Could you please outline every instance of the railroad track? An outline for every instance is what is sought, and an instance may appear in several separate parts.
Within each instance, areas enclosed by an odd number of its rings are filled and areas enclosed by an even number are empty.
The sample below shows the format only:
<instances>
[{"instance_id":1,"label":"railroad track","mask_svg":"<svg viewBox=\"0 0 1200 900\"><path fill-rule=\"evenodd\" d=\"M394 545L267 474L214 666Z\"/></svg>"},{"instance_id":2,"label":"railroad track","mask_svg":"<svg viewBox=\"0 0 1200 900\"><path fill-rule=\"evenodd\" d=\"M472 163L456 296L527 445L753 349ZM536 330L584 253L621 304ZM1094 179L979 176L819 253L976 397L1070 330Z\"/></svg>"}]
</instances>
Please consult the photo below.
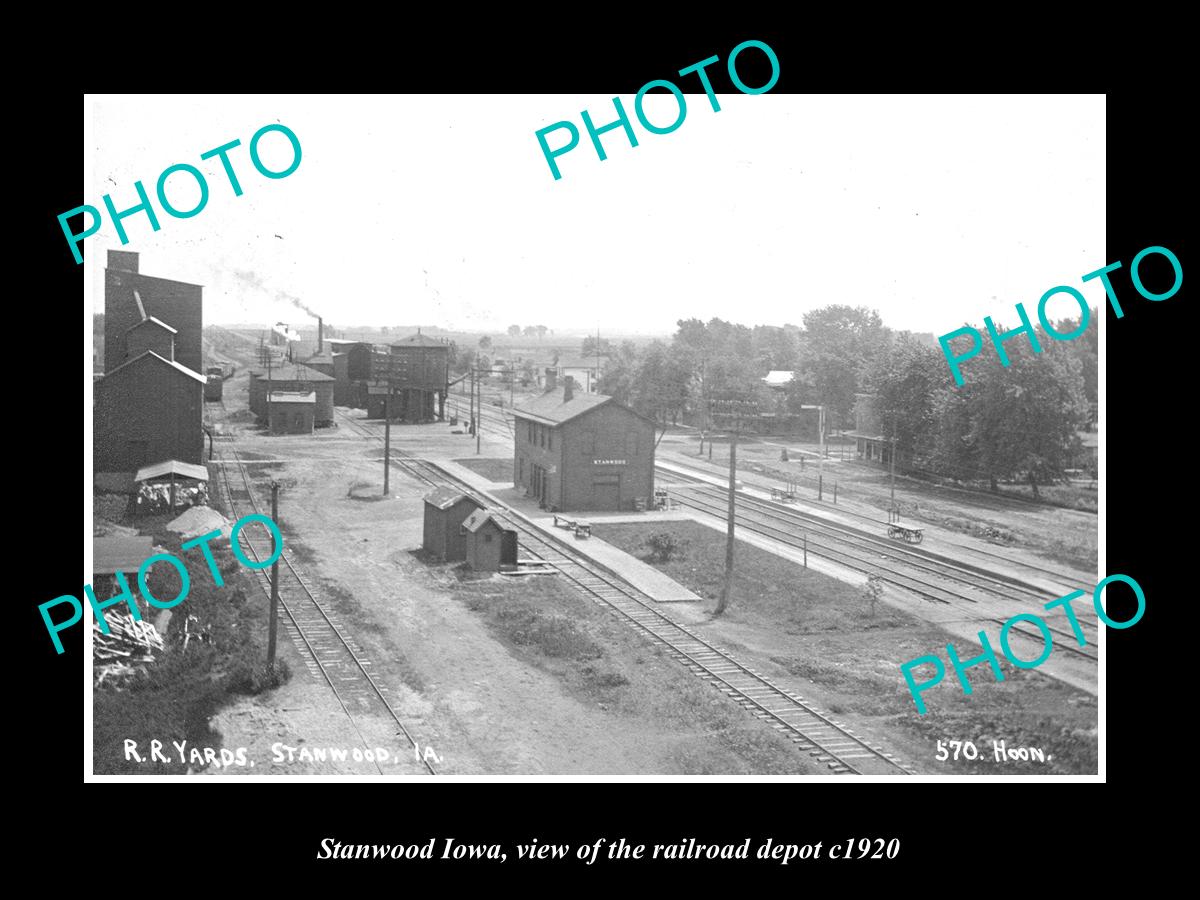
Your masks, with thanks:
<instances>
[{"instance_id":1,"label":"railroad track","mask_svg":"<svg viewBox=\"0 0 1200 900\"><path fill-rule=\"evenodd\" d=\"M369 670L371 664L358 644L348 635L332 613L323 606L312 589L285 554L279 557L287 577L280 577L279 601L290 622L295 635L315 670L328 684L366 747L370 746L360 730L356 715L383 715L392 719L420 756L420 747L387 699L388 688L379 685ZM227 457L222 453L220 467L230 515L236 519L245 513L246 508L255 513L261 512L254 490L254 486L236 449L230 449L240 477L241 485L231 482ZM257 562L270 557L271 550L267 540L256 540L250 536L249 529L243 529L238 537L241 545ZM265 569L255 572L259 587L270 597L269 577ZM428 758L421 758L423 765L432 774L438 774ZM383 770L376 761L375 767L383 774Z\"/></svg>"},{"instance_id":2,"label":"railroad track","mask_svg":"<svg viewBox=\"0 0 1200 900\"><path fill-rule=\"evenodd\" d=\"M1046 600L1056 599L1054 594L993 573L951 561L932 553L914 550L739 492L736 522L742 528L798 549L806 546L809 551L854 570L879 577L931 601L960 608L964 602L974 605L999 599L1040 608ZM698 480L670 492L680 504L723 519L727 517L728 491ZM1096 624L1084 618L1079 621L1089 645L1080 649L1072 631L1047 622L1049 630L1063 639L1055 644L1068 652L1096 661ZM1012 631L1034 642L1041 640L1035 627L1023 622ZM1008 619L984 613L971 618L978 621L1003 625Z\"/></svg>"},{"instance_id":3,"label":"railroad track","mask_svg":"<svg viewBox=\"0 0 1200 900\"><path fill-rule=\"evenodd\" d=\"M563 545L550 539L512 508L500 508L519 533L519 542L526 553L554 567L585 596L609 610L742 707L790 738L797 748L808 753L835 774L884 775L914 775L913 768L857 734L845 724L736 659L728 650L714 645L658 609L654 600ZM434 487L451 487L472 497L487 508L499 504L435 465L402 452L395 452L392 462L419 481Z\"/></svg>"},{"instance_id":4,"label":"railroad track","mask_svg":"<svg viewBox=\"0 0 1200 900\"><path fill-rule=\"evenodd\" d=\"M974 553L990 557L1007 564L1017 566L1043 576L1049 576L1069 585L1077 579L1077 575L1013 559L979 548L973 548ZM669 480L676 481L682 480L690 484L714 484L696 475L656 467L656 473ZM877 527L887 524L877 517L839 506L836 510L840 516L861 520L866 526ZM764 473L739 470L739 476L758 475L779 485L784 483ZM692 469L693 472L724 480L725 474ZM772 485L764 485L746 481L745 486L767 491ZM673 465L686 467L686 464L671 460ZM802 514L801 509L790 510Z\"/></svg>"}]
</instances>

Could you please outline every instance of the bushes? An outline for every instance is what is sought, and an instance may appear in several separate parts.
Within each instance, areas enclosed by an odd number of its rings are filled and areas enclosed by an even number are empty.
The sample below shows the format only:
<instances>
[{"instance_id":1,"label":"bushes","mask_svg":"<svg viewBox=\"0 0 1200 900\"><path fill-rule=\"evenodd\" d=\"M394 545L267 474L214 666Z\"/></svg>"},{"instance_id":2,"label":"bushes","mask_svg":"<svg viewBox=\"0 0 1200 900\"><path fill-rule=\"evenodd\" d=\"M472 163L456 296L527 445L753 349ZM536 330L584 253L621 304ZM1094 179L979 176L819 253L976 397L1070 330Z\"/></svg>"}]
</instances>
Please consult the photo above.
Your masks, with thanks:
<instances>
[{"instance_id":1,"label":"bushes","mask_svg":"<svg viewBox=\"0 0 1200 900\"><path fill-rule=\"evenodd\" d=\"M98 774L131 773L151 774L182 773L188 767L176 758L169 763L127 760L123 740L135 740L143 750L151 740L161 740L169 752L170 742L187 740L190 745L220 747L220 738L208 727L208 719L236 693L255 694L281 686L291 675L285 662L279 661L270 668L265 663L267 610L253 586L224 541L211 545L215 563L226 583L217 588L200 553L181 553L179 536L164 532L155 535L156 543L186 563L192 585L187 598L175 608L164 639L169 649L119 691L104 686L94 690L94 771ZM171 566L155 567L152 578L155 594L169 599L178 592L178 574ZM183 650L185 627L191 638Z\"/></svg>"},{"instance_id":2,"label":"bushes","mask_svg":"<svg viewBox=\"0 0 1200 900\"><path fill-rule=\"evenodd\" d=\"M241 660L228 677L227 687L232 692L256 695L280 687L291 678L290 668L285 660L277 659L271 665L264 661L253 663L246 660Z\"/></svg>"},{"instance_id":3,"label":"bushes","mask_svg":"<svg viewBox=\"0 0 1200 900\"><path fill-rule=\"evenodd\" d=\"M649 549L651 560L667 563L674 557L681 555L686 547L686 542L681 541L669 532L658 532L649 536L646 541L646 545Z\"/></svg>"}]
</instances>

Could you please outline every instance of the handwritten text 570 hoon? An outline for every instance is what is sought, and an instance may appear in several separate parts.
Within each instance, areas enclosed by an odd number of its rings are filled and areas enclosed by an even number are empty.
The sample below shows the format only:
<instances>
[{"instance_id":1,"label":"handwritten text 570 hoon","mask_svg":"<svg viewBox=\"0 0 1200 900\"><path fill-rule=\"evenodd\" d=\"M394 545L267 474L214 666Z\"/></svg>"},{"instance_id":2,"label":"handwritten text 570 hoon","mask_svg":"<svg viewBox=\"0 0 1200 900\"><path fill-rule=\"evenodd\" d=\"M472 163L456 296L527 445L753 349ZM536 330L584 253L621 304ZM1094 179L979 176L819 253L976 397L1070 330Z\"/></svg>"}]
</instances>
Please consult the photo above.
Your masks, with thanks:
<instances>
[{"instance_id":1,"label":"handwritten text 570 hoon","mask_svg":"<svg viewBox=\"0 0 1200 900\"><path fill-rule=\"evenodd\" d=\"M183 219L192 217L200 213L208 203L209 191L207 181L200 170L188 163L177 163L166 168L158 177L156 191L161 206L172 217ZM251 138L249 148L251 162L260 174L269 179L282 179L293 173L299 166L302 154L299 140L293 131L284 125L276 123L261 127ZM85 204L57 216L58 220L77 263L83 263L78 244L99 230L104 218L95 206ZM130 243L121 220L144 211L154 232L160 231L160 223L141 180L136 180L133 185L140 203L118 213L109 193L101 197L123 246ZM270 132L281 132L291 144L293 161L281 171L273 171L264 165L259 153L259 141ZM177 210L166 197L166 181L176 172L185 172L195 180L199 188L199 199L191 210ZM243 190L229 157L229 152L242 144L236 139L199 155L201 160L219 157L235 196L242 196ZM72 232L66 220L80 213L92 216L92 225L77 234Z\"/></svg>"},{"instance_id":2,"label":"handwritten text 570 hoon","mask_svg":"<svg viewBox=\"0 0 1200 900\"><path fill-rule=\"evenodd\" d=\"M686 118L687 108L683 93L672 81L657 79L648 82L639 89L634 100L635 115L643 127L652 134L661 135L672 133L680 127ZM733 84L742 93L752 95L765 93L777 84L780 72L779 60L775 53L766 43L756 40L746 40L732 49L727 62L728 73ZM539 130L535 134L555 180L562 178L556 159L575 148L579 142L579 131L571 121L560 121ZM582 120L601 162L608 158L599 136L618 128L623 129L632 147L637 148L638 142L633 127L619 97L614 97L612 101L617 113L616 121L596 127L588 111L581 111ZM772 68L771 78L761 87L751 87L745 84L739 75L736 64L737 56L748 48L757 48L765 54ZM655 88L662 88L672 92L679 108L676 119L668 126L656 126L649 121L643 108L646 93ZM714 113L721 109L705 69L710 65L719 62L719 57L715 55L678 71L679 76L697 73ZM545 136L556 129L565 129L569 134L569 140L564 146L552 151Z\"/></svg>"},{"instance_id":3,"label":"handwritten text 570 hoon","mask_svg":"<svg viewBox=\"0 0 1200 900\"><path fill-rule=\"evenodd\" d=\"M138 571L137 580L141 595L151 606L162 609L173 608L185 600L190 590L190 578L186 565L172 554L162 553L150 556L143 562ZM236 521L231 530L230 541L232 550L239 563L252 570L264 569L272 565L281 555L283 548L283 538L280 530L270 517L260 514L250 514ZM83 614L83 605L74 595L63 595L40 605L38 608L58 654L65 652L58 633L80 622ZM83 588L101 632L105 634L111 633L103 610L124 601L129 608L131 617L140 621L142 617L124 574L118 572L114 575L121 591L105 601L98 601L90 583ZM273 551L267 559L256 562L245 556L237 541L241 530L250 522L263 522L273 538ZM146 579L154 564L161 561L170 563L178 572L181 584L179 595L170 600L160 600L150 592ZM224 581L208 543L222 535L218 529L181 544L183 550L199 547L207 563L216 587L224 587ZM70 604L75 608L69 620L55 624L51 619L48 609L61 604Z\"/></svg>"}]
</instances>

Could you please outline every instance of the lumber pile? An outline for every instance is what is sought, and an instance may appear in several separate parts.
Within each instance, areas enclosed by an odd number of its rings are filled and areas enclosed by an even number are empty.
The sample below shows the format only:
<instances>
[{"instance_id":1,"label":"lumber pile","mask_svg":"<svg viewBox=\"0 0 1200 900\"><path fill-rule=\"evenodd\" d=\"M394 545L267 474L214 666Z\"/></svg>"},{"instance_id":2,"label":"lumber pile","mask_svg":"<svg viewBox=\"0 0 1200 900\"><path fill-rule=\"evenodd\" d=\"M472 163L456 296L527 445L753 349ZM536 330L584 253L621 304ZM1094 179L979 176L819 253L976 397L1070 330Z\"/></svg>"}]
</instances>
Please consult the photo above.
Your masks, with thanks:
<instances>
[{"instance_id":1,"label":"lumber pile","mask_svg":"<svg viewBox=\"0 0 1200 900\"><path fill-rule=\"evenodd\" d=\"M151 623L141 620L135 620L129 615L111 614L106 617L110 633L104 635L97 622L93 619L93 677L95 686L108 681L119 681L135 673L140 667L153 661L157 652L162 651L164 646L162 637Z\"/></svg>"}]
</instances>

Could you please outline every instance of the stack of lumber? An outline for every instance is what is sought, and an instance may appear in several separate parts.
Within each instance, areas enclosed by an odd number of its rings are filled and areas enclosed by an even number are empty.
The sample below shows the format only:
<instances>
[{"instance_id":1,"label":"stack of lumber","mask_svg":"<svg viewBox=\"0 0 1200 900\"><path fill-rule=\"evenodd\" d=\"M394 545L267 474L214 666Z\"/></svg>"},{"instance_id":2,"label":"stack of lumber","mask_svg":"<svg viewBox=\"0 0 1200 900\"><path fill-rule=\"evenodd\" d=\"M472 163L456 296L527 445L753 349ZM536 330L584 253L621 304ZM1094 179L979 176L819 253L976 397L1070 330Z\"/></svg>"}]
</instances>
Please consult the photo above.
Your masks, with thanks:
<instances>
[{"instance_id":1,"label":"stack of lumber","mask_svg":"<svg viewBox=\"0 0 1200 900\"><path fill-rule=\"evenodd\" d=\"M106 617L110 633L104 635L97 622L93 620L93 674L94 684L99 685L108 680L119 680L135 673L140 667L153 661L155 652L163 649L163 639L152 624L143 620L135 620L129 615L111 614Z\"/></svg>"}]
</instances>

